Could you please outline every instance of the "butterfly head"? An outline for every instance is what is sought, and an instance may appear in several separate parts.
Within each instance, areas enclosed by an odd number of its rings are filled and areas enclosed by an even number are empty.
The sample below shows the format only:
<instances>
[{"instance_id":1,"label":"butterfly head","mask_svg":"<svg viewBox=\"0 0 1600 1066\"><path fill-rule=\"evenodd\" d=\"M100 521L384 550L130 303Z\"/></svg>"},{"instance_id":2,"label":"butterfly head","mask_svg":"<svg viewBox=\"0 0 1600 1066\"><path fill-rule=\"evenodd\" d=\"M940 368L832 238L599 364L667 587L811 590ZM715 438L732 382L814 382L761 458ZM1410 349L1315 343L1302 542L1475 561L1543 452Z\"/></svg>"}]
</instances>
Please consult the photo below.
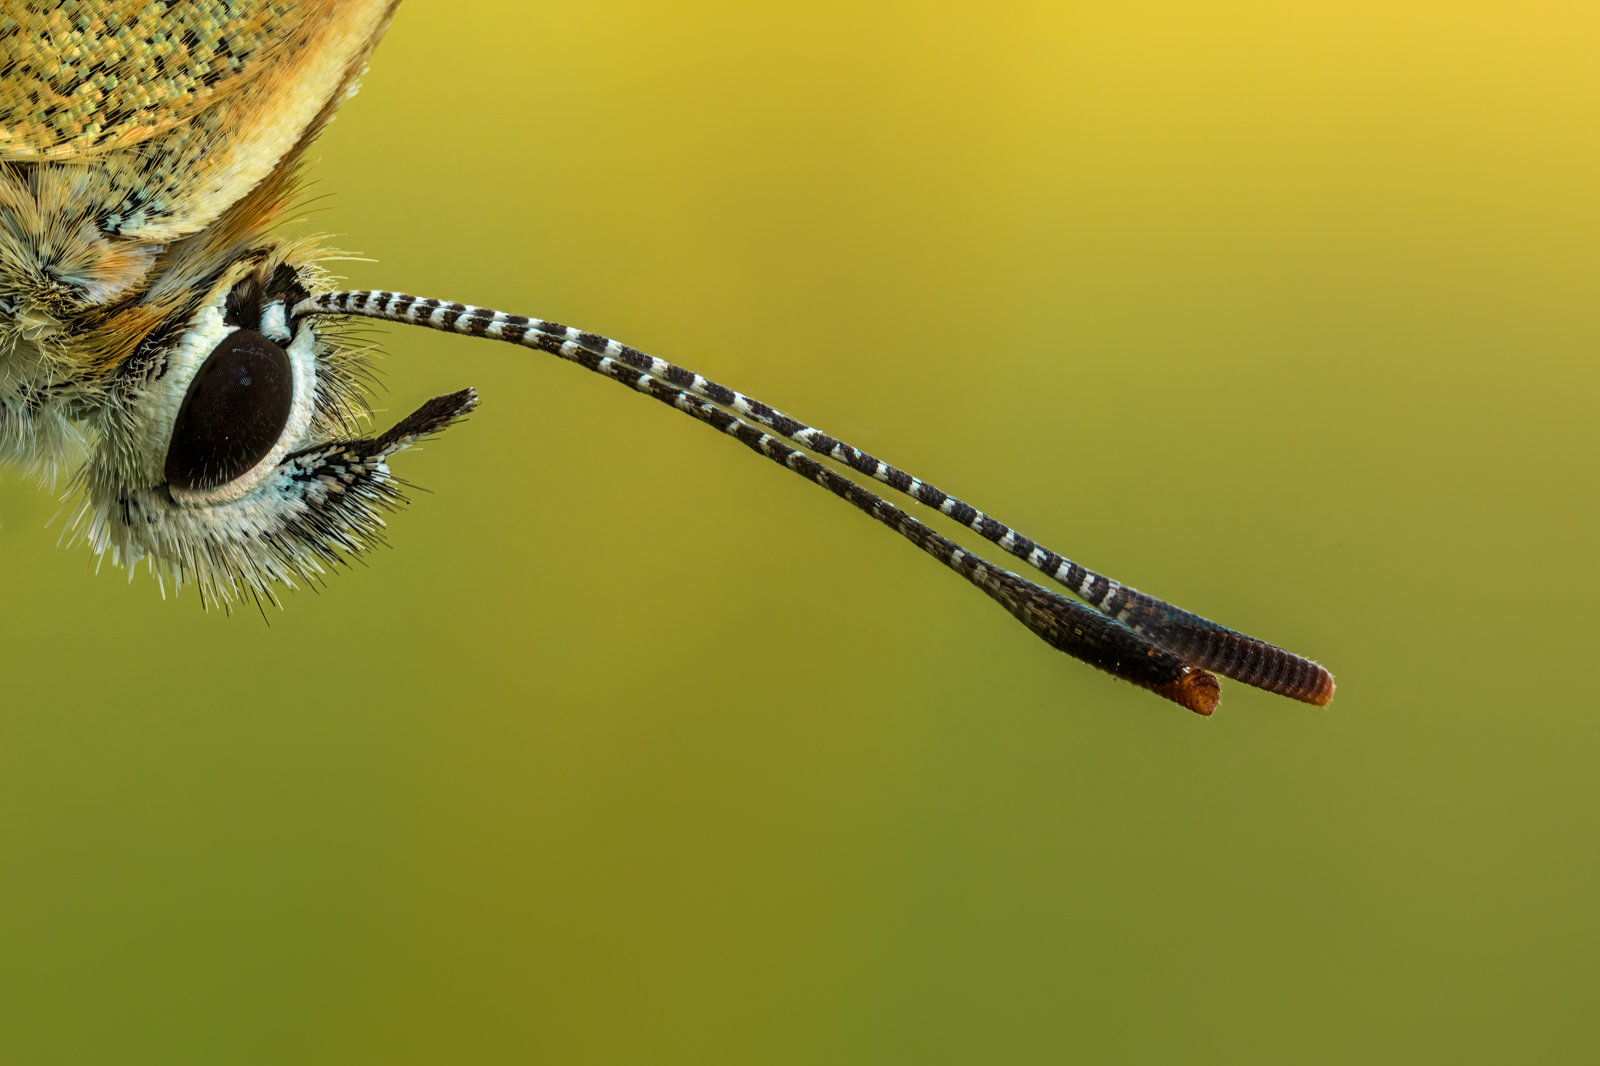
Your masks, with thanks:
<instances>
[{"instance_id":1,"label":"butterfly head","mask_svg":"<svg viewBox=\"0 0 1600 1066\"><path fill-rule=\"evenodd\" d=\"M317 276L315 267L283 257L280 249L264 248L230 263L191 304L147 333L112 373L91 419L95 445L80 477L83 503L77 520L93 547L128 565L143 560L178 582L195 582L208 597L226 601L241 593L270 594L273 584L309 581L346 555L367 548L381 535L382 513L402 500L388 458L423 435L442 429L476 404L471 390L431 404L384 435L362 434L367 409L362 383L364 351L330 328L290 314Z\"/></svg>"},{"instance_id":2,"label":"butterfly head","mask_svg":"<svg viewBox=\"0 0 1600 1066\"><path fill-rule=\"evenodd\" d=\"M267 595L277 583L303 583L380 536L382 512L401 498L387 460L418 437L444 428L476 403L470 390L433 401L386 433L366 434L361 347L348 342L332 319L294 317L292 308L323 283L315 249L277 236L305 150L354 87L395 6L395 0L288 0L270 4L202 2L191 5L109 5L88 25L63 8L18 9L0 33L0 456L29 463L47 476L71 463L80 500L73 527L95 547L126 566L142 561L175 583L197 583L209 601Z\"/></svg>"}]
</instances>

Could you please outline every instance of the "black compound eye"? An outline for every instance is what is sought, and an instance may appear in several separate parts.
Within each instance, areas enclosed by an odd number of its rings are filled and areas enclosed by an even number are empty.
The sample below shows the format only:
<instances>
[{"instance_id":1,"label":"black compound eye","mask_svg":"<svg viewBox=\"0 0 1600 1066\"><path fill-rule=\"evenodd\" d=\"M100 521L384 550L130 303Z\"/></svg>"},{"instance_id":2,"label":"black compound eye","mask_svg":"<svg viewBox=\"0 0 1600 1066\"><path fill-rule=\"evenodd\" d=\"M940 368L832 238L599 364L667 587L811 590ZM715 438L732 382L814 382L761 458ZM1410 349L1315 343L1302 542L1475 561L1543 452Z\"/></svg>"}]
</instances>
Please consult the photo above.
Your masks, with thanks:
<instances>
[{"instance_id":1,"label":"black compound eye","mask_svg":"<svg viewBox=\"0 0 1600 1066\"><path fill-rule=\"evenodd\" d=\"M283 349L256 331L240 329L227 336L210 354L193 379L178 411L166 459L165 472L168 483L178 489L207 490L226 484L253 468L276 444L289 419L294 397L292 365Z\"/></svg>"}]
</instances>

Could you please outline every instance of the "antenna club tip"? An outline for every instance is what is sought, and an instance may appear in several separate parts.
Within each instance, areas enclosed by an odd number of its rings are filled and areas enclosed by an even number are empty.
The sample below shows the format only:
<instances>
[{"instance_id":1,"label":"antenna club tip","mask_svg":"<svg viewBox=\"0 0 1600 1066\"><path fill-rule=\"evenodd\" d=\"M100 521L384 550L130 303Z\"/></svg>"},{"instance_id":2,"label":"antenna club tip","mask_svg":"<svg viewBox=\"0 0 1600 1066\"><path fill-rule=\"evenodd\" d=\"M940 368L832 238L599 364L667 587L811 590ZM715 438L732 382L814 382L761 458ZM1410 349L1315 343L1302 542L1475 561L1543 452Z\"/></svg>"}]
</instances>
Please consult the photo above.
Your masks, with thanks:
<instances>
[{"instance_id":1,"label":"antenna club tip","mask_svg":"<svg viewBox=\"0 0 1600 1066\"><path fill-rule=\"evenodd\" d=\"M1206 671L1186 666L1179 678L1166 684L1152 687L1156 693L1202 716L1210 716L1219 703L1221 694L1220 685L1215 676Z\"/></svg>"},{"instance_id":2,"label":"antenna club tip","mask_svg":"<svg viewBox=\"0 0 1600 1066\"><path fill-rule=\"evenodd\" d=\"M1326 707L1332 702L1336 687L1334 677L1325 669L1321 669L1318 686L1301 697L1305 702L1320 707Z\"/></svg>"}]
</instances>

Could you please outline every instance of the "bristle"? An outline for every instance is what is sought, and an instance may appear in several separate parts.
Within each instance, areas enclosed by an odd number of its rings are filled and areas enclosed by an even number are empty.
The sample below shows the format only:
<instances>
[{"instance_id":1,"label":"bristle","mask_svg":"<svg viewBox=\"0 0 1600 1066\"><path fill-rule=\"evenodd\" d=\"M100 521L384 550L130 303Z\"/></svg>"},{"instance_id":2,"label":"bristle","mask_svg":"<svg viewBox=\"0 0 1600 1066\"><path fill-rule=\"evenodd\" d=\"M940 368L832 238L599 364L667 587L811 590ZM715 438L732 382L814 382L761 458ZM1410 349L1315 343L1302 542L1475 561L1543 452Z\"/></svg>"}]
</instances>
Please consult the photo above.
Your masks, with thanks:
<instances>
[{"instance_id":1,"label":"bristle","mask_svg":"<svg viewBox=\"0 0 1600 1066\"><path fill-rule=\"evenodd\" d=\"M347 564L357 555L384 543L382 513L404 506L403 483L390 471L387 460L422 437L441 432L476 407L477 395L469 389L428 401L388 431L374 438L321 443L284 457L271 492L261 494L247 513L211 519L206 509L172 509L162 501L162 493L128 492L113 505L91 506L88 492L71 526L104 559L108 554L113 564L129 566L144 558L176 587L196 585L204 602L226 608L241 598L260 597L277 606L276 586L312 585L332 568Z\"/></svg>"}]
</instances>

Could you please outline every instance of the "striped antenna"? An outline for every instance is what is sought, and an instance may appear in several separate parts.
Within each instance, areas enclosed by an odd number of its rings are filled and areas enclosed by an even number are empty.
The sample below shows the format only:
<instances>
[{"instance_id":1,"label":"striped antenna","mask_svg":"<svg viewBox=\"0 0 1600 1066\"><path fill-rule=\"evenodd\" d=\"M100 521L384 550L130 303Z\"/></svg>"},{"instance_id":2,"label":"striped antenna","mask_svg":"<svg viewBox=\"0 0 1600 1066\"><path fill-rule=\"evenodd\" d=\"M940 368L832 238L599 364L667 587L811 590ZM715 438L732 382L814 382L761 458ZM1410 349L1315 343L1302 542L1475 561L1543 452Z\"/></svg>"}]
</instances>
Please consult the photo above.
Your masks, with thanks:
<instances>
[{"instance_id":1,"label":"striped antenna","mask_svg":"<svg viewBox=\"0 0 1600 1066\"><path fill-rule=\"evenodd\" d=\"M1065 558L936 487L746 395L606 337L538 319L391 292L354 290L324 293L306 298L294 307L292 315L355 315L505 341L557 355L653 396L740 439L751 448L831 490L898 531L978 585L1054 647L1207 715L1217 700L1216 683L1204 669L1307 703L1325 707L1335 694L1332 674L1316 663L1134 590ZM737 418L740 414L784 437L884 483L974 531L1084 598L1100 615L965 551L867 490ZM1193 682L1149 677L1124 657L1135 654L1152 661L1169 659L1192 670ZM1044 632L1064 620L1076 639L1057 638ZM1209 701L1195 697L1209 681ZM1183 696L1165 688L1178 684Z\"/></svg>"}]
</instances>

